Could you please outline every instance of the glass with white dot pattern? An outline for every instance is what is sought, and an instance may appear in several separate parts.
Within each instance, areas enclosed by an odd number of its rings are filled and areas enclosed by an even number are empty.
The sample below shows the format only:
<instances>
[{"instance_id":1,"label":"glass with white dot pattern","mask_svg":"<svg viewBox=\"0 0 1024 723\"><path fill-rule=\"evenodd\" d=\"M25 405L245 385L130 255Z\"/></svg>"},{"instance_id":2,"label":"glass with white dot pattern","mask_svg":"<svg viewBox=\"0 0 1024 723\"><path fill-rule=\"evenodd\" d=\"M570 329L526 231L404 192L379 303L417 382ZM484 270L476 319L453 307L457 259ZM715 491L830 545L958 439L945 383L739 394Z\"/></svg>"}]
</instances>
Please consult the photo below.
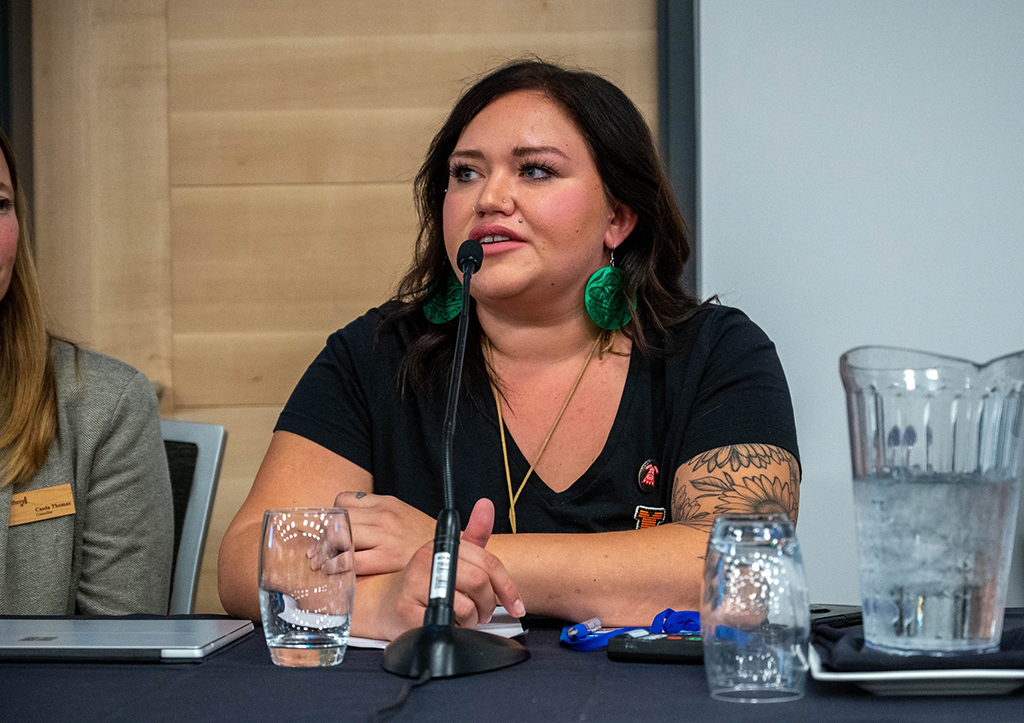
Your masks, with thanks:
<instances>
[{"instance_id":1,"label":"glass with white dot pattern","mask_svg":"<svg viewBox=\"0 0 1024 723\"><path fill-rule=\"evenodd\" d=\"M727 515L716 518L710 534L705 562L701 621L705 669L712 697L720 700L757 703L796 700L804 695L808 667L809 601L802 561L794 526L785 514L759 516Z\"/></svg>"},{"instance_id":2,"label":"glass with white dot pattern","mask_svg":"<svg viewBox=\"0 0 1024 723\"><path fill-rule=\"evenodd\" d=\"M351 527L347 510L338 508L296 508L265 511L264 515L259 562L259 592L264 632L272 660L275 664L292 667L332 666L342 662L348 642L355 581Z\"/></svg>"}]
</instances>

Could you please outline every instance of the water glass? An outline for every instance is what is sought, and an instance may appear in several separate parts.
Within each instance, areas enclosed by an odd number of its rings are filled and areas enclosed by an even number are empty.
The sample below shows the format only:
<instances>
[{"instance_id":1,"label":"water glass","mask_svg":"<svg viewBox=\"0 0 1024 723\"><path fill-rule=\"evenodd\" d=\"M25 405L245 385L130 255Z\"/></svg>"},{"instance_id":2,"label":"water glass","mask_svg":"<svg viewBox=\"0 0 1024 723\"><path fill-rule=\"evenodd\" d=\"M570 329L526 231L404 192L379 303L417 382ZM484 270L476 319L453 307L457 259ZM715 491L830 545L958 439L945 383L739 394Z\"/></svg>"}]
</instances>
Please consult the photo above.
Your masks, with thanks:
<instances>
[{"instance_id":1,"label":"water glass","mask_svg":"<svg viewBox=\"0 0 1024 723\"><path fill-rule=\"evenodd\" d=\"M259 595L264 632L272 660L277 665L296 667L330 666L339 664L343 659L348 642L355 583L351 529L347 510L336 508L297 508L265 511L263 522L259 563Z\"/></svg>"},{"instance_id":2,"label":"water glass","mask_svg":"<svg viewBox=\"0 0 1024 723\"><path fill-rule=\"evenodd\" d=\"M705 670L712 697L719 700L738 702L777 702L800 699L804 694L808 667L809 601L802 560L794 527L785 514L767 515L729 515L717 517L712 527L705 559L703 597L701 615Z\"/></svg>"}]
</instances>

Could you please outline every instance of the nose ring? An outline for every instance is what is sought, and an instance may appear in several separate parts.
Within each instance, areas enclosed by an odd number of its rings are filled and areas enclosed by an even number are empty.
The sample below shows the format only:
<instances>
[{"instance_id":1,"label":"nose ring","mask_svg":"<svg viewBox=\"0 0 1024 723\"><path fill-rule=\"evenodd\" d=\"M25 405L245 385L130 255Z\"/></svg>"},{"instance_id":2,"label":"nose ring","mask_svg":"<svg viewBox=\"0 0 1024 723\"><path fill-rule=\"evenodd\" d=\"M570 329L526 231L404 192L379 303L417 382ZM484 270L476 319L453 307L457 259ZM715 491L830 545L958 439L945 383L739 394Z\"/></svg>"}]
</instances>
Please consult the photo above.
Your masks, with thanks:
<instances>
[{"instance_id":1,"label":"nose ring","mask_svg":"<svg viewBox=\"0 0 1024 723\"><path fill-rule=\"evenodd\" d=\"M479 213L478 209L477 208L475 203L472 207L472 211L475 213ZM503 198L501 201L501 205L504 206L507 200Z\"/></svg>"}]
</instances>

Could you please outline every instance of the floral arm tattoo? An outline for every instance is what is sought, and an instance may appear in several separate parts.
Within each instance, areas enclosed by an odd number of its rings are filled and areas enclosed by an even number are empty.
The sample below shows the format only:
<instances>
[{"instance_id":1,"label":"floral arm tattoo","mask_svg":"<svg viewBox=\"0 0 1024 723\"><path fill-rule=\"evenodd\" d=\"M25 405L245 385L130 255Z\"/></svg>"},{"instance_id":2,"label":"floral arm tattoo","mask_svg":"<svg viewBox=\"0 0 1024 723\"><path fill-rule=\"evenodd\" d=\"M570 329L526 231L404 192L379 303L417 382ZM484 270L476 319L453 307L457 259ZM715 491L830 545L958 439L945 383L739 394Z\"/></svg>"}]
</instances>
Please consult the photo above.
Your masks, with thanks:
<instances>
[{"instance_id":1,"label":"floral arm tattoo","mask_svg":"<svg viewBox=\"0 0 1024 723\"><path fill-rule=\"evenodd\" d=\"M723 514L759 514L786 513L795 523L798 511L800 476L799 466L793 455L781 448L763 444L738 444L713 449L701 454L680 466L676 473L672 498L672 522L708 532L715 518Z\"/></svg>"}]
</instances>

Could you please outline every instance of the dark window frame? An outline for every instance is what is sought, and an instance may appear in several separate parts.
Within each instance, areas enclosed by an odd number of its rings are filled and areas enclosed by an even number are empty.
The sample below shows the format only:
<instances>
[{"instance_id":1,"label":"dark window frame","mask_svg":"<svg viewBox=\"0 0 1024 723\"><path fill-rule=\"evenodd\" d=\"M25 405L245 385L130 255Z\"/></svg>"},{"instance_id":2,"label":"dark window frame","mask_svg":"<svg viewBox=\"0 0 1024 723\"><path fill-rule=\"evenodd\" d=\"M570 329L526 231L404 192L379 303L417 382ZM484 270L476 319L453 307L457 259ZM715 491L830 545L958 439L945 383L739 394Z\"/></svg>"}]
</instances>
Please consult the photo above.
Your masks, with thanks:
<instances>
[{"instance_id":1,"label":"dark window frame","mask_svg":"<svg viewBox=\"0 0 1024 723\"><path fill-rule=\"evenodd\" d=\"M19 183L28 200L31 214L34 183L33 162L31 0L0 0L0 124L10 137L18 163Z\"/></svg>"},{"instance_id":2,"label":"dark window frame","mask_svg":"<svg viewBox=\"0 0 1024 723\"><path fill-rule=\"evenodd\" d=\"M691 240L691 257L684 271L682 282L688 292L696 294L699 287L700 240L698 235L697 152L697 73L696 0L657 0L659 140L662 158Z\"/></svg>"}]
</instances>

